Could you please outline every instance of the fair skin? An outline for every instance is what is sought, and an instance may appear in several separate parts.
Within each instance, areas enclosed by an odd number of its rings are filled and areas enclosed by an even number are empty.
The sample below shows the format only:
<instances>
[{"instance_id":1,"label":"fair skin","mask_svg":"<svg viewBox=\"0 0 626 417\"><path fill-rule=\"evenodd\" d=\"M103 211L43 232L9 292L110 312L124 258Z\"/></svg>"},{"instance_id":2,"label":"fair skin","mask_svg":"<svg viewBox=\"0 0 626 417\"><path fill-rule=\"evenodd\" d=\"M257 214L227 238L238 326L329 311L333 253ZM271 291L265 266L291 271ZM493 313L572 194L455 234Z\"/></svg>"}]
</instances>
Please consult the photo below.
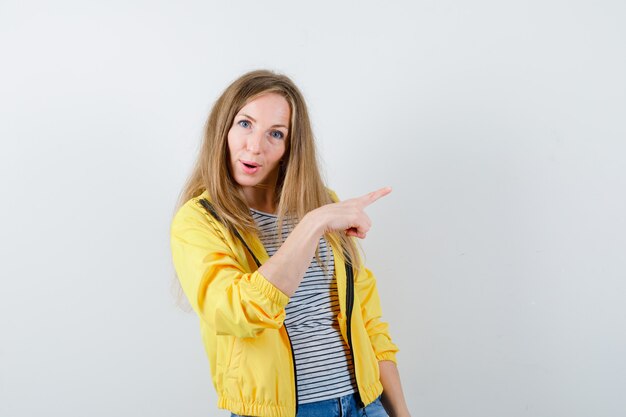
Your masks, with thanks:
<instances>
[{"instance_id":1,"label":"fair skin","mask_svg":"<svg viewBox=\"0 0 626 417\"><path fill-rule=\"evenodd\" d=\"M264 212L274 213L276 209L274 199L280 161L285 151L291 114L289 105L286 99L278 94L268 93L248 102L237 114L228 134L231 170L236 181L242 187L248 206ZM359 197L323 206L311 211L304 216L275 254L271 257L259 268L259 272L282 292L291 297L299 286L313 257L320 238L327 232L336 231L344 231L347 235L364 239L371 226L371 222L364 210L371 204L390 193L392 188L386 187ZM405 417L410 416L403 394L398 371L395 363L388 361L379 361L380 379L384 389L382 401L385 408L391 417Z\"/></svg>"},{"instance_id":2,"label":"fair skin","mask_svg":"<svg viewBox=\"0 0 626 417\"><path fill-rule=\"evenodd\" d=\"M274 213L275 209L274 197L280 161L286 151L286 142L291 113L289 104L285 98L275 93L268 93L248 102L236 115L228 134L228 144L230 156L231 171L237 183L241 186L249 207L268 213Z\"/></svg>"}]
</instances>

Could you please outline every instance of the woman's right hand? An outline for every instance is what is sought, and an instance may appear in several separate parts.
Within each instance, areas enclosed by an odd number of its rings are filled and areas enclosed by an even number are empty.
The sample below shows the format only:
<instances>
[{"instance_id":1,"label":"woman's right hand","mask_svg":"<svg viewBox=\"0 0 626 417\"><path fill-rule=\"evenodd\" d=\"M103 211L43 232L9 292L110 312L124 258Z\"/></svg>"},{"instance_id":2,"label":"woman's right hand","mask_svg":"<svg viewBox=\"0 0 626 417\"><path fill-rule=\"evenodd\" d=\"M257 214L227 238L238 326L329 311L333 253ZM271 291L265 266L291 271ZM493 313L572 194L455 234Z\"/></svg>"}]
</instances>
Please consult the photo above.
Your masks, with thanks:
<instances>
[{"instance_id":1,"label":"woman's right hand","mask_svg":"<svg viewBox=\"0 0 626 417\"><path fill-rule=\"evenodd\" d=\"M324 205L314 210L309 213L321 227L324 233L335 231L344 231L349 236L354 236L363 239L371 227L371 221L364 210L368 206L392 191L391 187L385 187L359 197L350 199L335 203Z\"/></svg>"}]
</instances>

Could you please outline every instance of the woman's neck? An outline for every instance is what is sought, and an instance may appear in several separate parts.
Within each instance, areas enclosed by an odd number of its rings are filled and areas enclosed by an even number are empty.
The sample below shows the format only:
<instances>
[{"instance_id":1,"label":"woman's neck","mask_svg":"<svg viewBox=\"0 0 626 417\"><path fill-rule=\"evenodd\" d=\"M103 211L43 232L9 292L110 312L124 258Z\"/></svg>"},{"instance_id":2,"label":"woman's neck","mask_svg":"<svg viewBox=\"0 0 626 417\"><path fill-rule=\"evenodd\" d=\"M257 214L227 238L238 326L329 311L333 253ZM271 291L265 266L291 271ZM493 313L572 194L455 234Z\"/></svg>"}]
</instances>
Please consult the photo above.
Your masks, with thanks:
<instances>
[{"instance_id":1,"label":"woman's neck","mask_svg":"<svg viewBox=\"0 0 626 417\"><path fill-rule=\"evenodd\" d=\"M262 212L271 214L275 214L277 208L274 197L274 187L268 188L255 186L257 187L244 187L243 191L248 207L249 207Z\"/></svg>"}]
</instances>

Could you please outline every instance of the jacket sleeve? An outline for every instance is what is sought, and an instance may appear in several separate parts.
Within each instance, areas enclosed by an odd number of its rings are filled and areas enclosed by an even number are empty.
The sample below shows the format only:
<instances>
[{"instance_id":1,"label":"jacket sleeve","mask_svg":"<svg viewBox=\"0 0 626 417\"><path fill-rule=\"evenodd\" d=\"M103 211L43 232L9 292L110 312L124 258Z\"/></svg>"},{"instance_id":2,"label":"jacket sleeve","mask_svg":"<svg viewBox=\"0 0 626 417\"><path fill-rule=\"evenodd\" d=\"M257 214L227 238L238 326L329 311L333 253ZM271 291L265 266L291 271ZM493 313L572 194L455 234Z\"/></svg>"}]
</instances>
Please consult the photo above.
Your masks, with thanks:
<instances>
[{"instance_id":1,"label":"jacket sleeve","mask_svg":"<svg viewBox=\"0 0 626 417\"><path fill-rule=\"evenodd\" d=\"M209 324L218 335L231 335L239 337L253 337L265 329L277 329L281 327L285 318L285 307L290 299L257 271L250 273L245 271L227 242L222 231L195 201L190 201L177 212L171 226L171 247L174 266L182 287L191 305L200 318Z\"/></svg>"},{"instance_id":2,"label":"jacket sleeve","mask_svg":"<svg viewBox=\"0 0 626 417\"><path fill-rule=\"evenodd\" d=\"M396 354L399 350L397 346L393 343L389 334L388 323L381 321L382 312L379 295L377 289L375 276L368 268L362 267L355 277L355 292L360 302L361 310L361 314L374 351L378 360L390 360L396 363Z\"/></svg>"}]
</instances>

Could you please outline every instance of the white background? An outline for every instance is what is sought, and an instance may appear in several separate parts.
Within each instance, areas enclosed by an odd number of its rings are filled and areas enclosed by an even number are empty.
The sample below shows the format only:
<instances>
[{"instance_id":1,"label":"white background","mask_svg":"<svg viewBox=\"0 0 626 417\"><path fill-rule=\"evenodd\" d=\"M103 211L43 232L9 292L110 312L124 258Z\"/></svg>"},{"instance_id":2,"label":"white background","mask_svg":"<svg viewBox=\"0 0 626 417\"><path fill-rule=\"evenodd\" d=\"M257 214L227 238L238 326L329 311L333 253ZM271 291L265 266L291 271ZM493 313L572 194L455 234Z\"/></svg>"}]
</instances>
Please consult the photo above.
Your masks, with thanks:
<instances>
[{"instance_id":1,"label":"white background","mask_svg":"<svg viewBox=\"0 0 626 417\"><path fill-rule=\"evenodd\" d=\"M269 1L169 1L33 2L0 0L0 177L2 181L0 295L0 416L220 416L198 330L197 317L178 310L169 289L174 274L169 251L169 226L176 199L192 166L210 106L227 84L247 70L267 67L290 75L308 100L327 182L344 199L390 184L395 190L368 210L375 226L364 243L368 265L377 273L384 312L400 350L400 371L413 417L624 416L626 411L626 217L626 80L626 5L621 1L344 1L323 2Z\"/></svg>"}]
</instances>

